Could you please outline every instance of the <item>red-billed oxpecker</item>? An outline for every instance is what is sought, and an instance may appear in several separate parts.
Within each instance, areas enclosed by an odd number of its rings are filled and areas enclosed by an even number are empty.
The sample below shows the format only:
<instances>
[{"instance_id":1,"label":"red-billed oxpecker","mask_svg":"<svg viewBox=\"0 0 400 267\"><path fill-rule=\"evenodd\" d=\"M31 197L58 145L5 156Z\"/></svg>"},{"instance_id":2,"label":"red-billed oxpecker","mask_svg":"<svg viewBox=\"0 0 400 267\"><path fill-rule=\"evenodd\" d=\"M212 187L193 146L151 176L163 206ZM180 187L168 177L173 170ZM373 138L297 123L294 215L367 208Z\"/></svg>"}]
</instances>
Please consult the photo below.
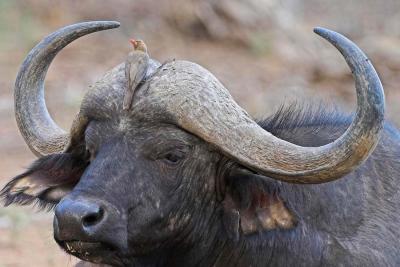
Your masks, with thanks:
<instances>
[{"instance_id":1,"label":"red-billed oxpecker","mask_svg":"<svg viewBox=\"0 0 400 267\"><path fill-rule=\"evenodd\" d=\"M145 43L141 40L137 40L131 39L130 41L133 46L133 51L129 53L127 58L125 62L125 73L127 80L127 86L123 102L123 109L128 111L132 103L133 97L135 90L145 79L149 63L149 56L147 52L147 48Z\"/></svg>"}]
</instances>

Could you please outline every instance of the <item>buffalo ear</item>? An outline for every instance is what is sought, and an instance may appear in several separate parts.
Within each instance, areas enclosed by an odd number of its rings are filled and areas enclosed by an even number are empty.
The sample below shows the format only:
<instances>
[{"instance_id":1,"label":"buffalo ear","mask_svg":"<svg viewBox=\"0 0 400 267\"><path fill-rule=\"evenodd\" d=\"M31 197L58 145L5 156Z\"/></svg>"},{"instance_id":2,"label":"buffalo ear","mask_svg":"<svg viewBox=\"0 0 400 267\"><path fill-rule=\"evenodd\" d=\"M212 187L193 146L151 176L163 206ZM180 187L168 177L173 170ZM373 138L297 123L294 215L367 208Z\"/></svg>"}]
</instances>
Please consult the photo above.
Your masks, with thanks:
<instances>
[{"instance_id":1,"label":"buffalo ear","mask_svg":"<svg viewBox=\"0 0 400 267\"><path fill-rule=\"evenodd\" d=\"M265 177L255 174L245 169L241 169L237 167L237 169L232 170L229 175L225 179L225 190L223 202L223 208L224 212L222 220L229 237L237 241L240 234L246 235L266 231L292 229L296 224L296 219L293 213L287 206L279 194L279 190L275 187L275 183L268 184L264 181Z\"/></svg>"},{"instance_id":2,"label":"buffalo ear","mask_svg":"<svg viewBox=\"0 0 400 267\"><path fill-rule=\"evenodd\" d=\"M59 202L61 198L70 192L77 183L88 164L86 160L70 153L62 153L58 154L53 154L39 158L29 167L27 171L13 178L0 192L0 198L2 198L7 206L13 203L24 205L30 204L36 202L41 207L46 208L50 208Z\"/></svg>"}]
</instances>

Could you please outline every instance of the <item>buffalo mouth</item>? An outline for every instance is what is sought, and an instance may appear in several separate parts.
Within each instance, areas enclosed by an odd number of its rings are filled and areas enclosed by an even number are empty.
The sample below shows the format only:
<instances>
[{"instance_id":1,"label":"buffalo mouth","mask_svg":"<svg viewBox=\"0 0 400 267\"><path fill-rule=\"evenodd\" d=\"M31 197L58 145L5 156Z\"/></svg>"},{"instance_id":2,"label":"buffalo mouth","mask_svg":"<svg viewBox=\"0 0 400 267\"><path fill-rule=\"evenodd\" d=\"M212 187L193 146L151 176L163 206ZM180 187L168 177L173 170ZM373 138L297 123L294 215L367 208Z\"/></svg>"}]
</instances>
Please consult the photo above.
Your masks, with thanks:
<instances>
[{"instance_id":1,"label":"buffalo mouth","mask_svg":"<svg viewBox=\"0 0 400 267\"><path fill-rule=\"evenodd\" d=\"M105 256L106 255L111 256L109 255L117 252L117 248L109 244L100 242L89 242L83 241L73 240L71 241L56 241L67 253L77 257L83 260L98 263L100 263Z\"/></svg>"}]
</instances>

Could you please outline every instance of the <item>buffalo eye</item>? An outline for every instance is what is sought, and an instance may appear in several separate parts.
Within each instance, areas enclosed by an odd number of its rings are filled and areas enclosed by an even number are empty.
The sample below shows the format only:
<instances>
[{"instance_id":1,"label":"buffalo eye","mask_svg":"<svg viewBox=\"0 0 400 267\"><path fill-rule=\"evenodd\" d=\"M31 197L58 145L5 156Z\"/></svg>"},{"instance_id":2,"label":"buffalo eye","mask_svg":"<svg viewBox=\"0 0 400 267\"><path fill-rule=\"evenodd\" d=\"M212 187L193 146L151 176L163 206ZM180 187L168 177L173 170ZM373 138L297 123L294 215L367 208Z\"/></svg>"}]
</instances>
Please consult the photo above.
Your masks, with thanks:
<instances>
[{"instance_id":1,"label":"buffalo eye","mask_svg":"<svg viewBox=\"0 0 400 267\"><path fill-rule=\"evenodd\" d=\"M180 152L167 152L163 157L163 161L169 164L174 165L179 163L184 157L184 153Z\"/></svg>"},{"instance_id":2,"label":"buffalo eye","mask_svg":"<svg viewBox=\"0 0 400 267\"><path fill-rule=\"evenodd\" d=\"M86 145L85 158L86 159L90 162L92 162L94 159L96 155L96 153L94 149L90 146Z\"/></svg>"}]
</instances>

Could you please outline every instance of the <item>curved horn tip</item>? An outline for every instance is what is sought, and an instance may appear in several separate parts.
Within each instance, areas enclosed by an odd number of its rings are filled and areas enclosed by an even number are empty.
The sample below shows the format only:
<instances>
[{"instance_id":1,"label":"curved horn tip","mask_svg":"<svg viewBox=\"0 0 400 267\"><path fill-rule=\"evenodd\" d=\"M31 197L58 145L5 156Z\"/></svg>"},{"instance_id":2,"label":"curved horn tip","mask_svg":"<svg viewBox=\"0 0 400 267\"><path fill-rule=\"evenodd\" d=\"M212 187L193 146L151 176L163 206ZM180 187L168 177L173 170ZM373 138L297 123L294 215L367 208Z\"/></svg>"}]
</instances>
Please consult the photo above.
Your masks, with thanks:
<instances>
[{"instance_id":1,"label":"curved horn tip","mask_svg":"<svg viewBox=\"0 0 400 267\"><path fill-rule=\"evenodd\" d=\"M336 47L341 51L345 47L349 49L353 49L358 50L363 54L364 54L353 42L343 35L337 32L321 27L317 27L312 31L323 38Z\"/></svg>"},{"instance_id":2,"label":"curved horn tip","mask_svg":"<svg viewBox=\"0 0 400 267\"><path fill-rule=\"evenodd\" d=\"M117 21L98 21L105 24L110 28L116 28L120 27L121 23Z\"/></svg>"},{"instance_id":3,"label":"curved horn tip","mask_svg":"<svg viewBox=\"0 0 400 267\"><path fill-rule=\"evenodd\" d=\"M315 33L321 36L323 35L327 35L328 33L332 32L331 30L321 27L316 27L313 29L314 33Z\"/></svg>"},{"instance_id":4,"label":"curved horn tip","mask_svg":"<svg viewBox=\"0 0 400 267\"><path fill-rule=\"evenodd\" d=\"M337 32L321 27L316 27L315 29L314 27L314 32L335 46L340 43L340 45L344 45L348 46L353 42L349 40L345 37L345 36Z\"/></svg>"},{"instance_id":5,"label":"curved horn tip","mask_svg":"<svg viewBox=\"0 0 400 267\"><path fill-rule=\"evenodd\" d=\"M317 27L312 31L318 35L332 43L332 42L339 37L343 38L344 36L341 34L331 30L321 27Z\"/></svg>"},{"instance_id":6,"label":"curved horn tip","mask_svg":"<svg viewBox=\"0 0 400 267\"><path fill-rule=\"evenodd\" d=\"M348 45L348 43L353 43L349 40L343 35L337 32L320 27L316 27L315 29L314 27L314 32L332 44L336 46L335 43L341 43L343 46L344 44Z\"/></svg>"},{"instance_id":7,"label":"curved horn tip","mask_svg":"<svg viewBox=\"0 0 400 267\"><path fill-rule=\"evenodd\" d=\"M109 29L116 28L120 27L121 23L117 21L89 21L85 22L82 22L77 24L100 24L98 25L105 29Z\"/></svg>"}]
</instances>

